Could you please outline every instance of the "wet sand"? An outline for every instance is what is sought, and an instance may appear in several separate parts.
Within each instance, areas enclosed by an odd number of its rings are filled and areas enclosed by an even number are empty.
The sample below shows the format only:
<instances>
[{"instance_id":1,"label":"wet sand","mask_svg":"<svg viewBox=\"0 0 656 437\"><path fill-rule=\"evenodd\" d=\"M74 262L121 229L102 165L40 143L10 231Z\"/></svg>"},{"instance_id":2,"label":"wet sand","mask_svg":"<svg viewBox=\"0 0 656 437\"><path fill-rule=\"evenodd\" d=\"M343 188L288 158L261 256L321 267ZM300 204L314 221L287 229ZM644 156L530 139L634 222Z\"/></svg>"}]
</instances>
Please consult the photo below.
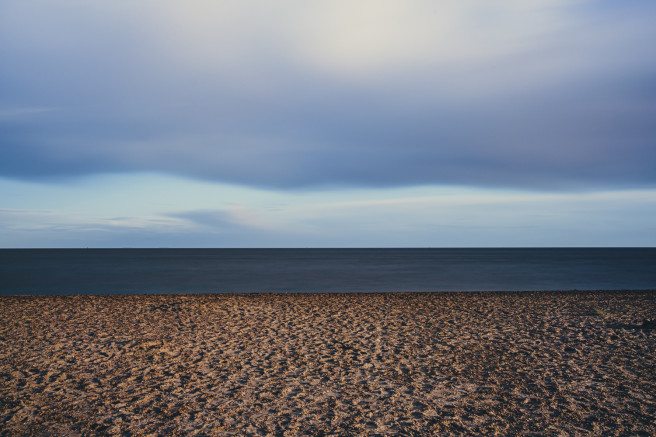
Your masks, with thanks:
<instances>
[{"instance_id":1,"label":"wet sand","mask_svg":"<svg viewBox=\"0 0 656 437\"><path fill-rule=\"evenodd\" d=\"M656 435L656 330L643 320L656 317L656 291L614 292L326 294L179 295L0 297L0 435L396 435L511 434L532 435Z\"/></svg>"}]
</instances>

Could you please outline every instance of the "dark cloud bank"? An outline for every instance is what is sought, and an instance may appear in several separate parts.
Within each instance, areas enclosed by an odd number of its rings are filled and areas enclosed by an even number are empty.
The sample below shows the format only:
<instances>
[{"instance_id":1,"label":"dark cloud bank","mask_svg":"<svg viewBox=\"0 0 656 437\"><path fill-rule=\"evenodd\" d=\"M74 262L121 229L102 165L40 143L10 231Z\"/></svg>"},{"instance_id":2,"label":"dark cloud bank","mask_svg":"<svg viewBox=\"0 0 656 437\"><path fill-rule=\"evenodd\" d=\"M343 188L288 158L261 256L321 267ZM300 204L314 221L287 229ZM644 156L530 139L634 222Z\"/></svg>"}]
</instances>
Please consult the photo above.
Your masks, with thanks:
<instances>
[{"instance_id":1,"label":"dark cloud bank","mask_svg":"<svg viewBox=\"0 0 656 437\"><path fill-rule=\"evenodd\" d=\"M281 56L251 54L254 64L243 70L215 68L208 72L189 71L155 57L130 42L133 35L116 33L117 28L81 29L79 37L88 43L63 48L8 41L9 31L2 32L0 79L0 175L12 178L46 180L105 172L159 171L224 182L274 188L296 188L339 185L384 186L423 184L455 184L550 189L652 187L656 184L656 61L653 52L656 32L638 26L633 35L618 37L617 43L607 43L632 22L625 17L620 27L597 30L606 37L597 43L583 34L591 28L574 29L571 34L550 37L535 47L503 58L442 68L437 62L397 73L373 72L367 80L350 81L316 73ZM642 11L655 16L653 7Z\"/></svg>"}]
</instances>

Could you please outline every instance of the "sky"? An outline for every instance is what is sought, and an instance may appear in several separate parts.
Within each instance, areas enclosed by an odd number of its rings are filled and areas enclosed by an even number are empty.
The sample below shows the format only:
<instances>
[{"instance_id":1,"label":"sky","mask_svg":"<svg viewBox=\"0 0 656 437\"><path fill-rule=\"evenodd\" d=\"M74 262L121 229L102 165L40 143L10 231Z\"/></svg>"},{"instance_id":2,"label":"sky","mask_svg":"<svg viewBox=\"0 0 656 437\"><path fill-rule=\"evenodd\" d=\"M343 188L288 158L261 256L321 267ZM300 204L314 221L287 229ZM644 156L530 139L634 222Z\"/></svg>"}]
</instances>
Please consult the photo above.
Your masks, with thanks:
<instances>
[{"instance_id":1,"label":"sky","mask_svg":"<svg viewBox=\"0 0 656 437\"><path fill-rule=\"evenodd\" d=\"M421 247L656 246L656 2L644 0L458 0L362 0L358 1L170 0L3 0L0 4L0 247Z\"/></svg>"}]
</instances>

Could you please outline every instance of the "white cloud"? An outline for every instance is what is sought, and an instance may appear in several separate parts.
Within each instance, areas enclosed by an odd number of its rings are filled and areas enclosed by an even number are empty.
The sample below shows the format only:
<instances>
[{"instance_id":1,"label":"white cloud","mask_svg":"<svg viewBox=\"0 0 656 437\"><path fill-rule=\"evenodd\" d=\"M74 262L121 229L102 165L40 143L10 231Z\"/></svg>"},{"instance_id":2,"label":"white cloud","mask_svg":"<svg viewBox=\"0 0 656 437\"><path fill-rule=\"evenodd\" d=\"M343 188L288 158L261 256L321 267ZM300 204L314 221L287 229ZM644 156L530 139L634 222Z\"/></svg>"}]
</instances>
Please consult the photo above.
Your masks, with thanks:
<instances>
[{"instance_id":1,"label":"white cloud","mask_svg":"<svg viewBox=\"0 0 656 437\"><path fill-rule=\"evenodd\" d=\"M278 57L296 57L334 70L353 71L389 68L410 62L460 60L483 56L489 57L530 44L545 33L557 32L572 22L570 11L582 2L552 0L524 2L509 0L491 3L482 0L453 2L383 0L312 2L290 0L273 3L265 1L224 1L218 2L198 0L182 3L171 1L157 2L145 23L169 49L168 54L199 62L224 61L229 59L233 62L259 56L266 58L267 50L276 51L272 55Z\"/></svg>"}]
</instances>

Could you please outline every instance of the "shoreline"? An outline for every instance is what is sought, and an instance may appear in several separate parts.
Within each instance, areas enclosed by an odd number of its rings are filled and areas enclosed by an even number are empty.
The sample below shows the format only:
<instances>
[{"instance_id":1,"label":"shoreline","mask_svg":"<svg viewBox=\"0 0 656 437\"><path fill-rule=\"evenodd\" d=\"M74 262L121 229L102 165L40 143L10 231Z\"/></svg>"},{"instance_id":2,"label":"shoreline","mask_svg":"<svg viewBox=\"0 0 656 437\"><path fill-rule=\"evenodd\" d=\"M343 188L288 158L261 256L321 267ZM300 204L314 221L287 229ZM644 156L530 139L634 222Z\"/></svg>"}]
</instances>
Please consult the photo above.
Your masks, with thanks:
<instances>
[{"instance_id":1,"label":"shoreline","mask_svg":"<svg viewBox=\"0 0 656 437\"><path fill-rule=\"evenodd\" d=\"M252 295L270 295L274 296L297 295L357 295L416 294L420 295L433 294L468 294L528 294L532 293L545 294L556 294L563 293L567 294L588 293L656 293L656 288L627 288L605 289L555 289L533 290L424 290L418 291L414 290L406 291L402 290L396 291L215 291L202 291L148 292L80 292L44 293L38 292L32 293L0 294L0 299L10 297L91 297L124 296L142 297L153 296L206 296L225 295L229 296Z\"/></svg>"},{"instance_id":2,"label":"shoreline","mask_svg":"<svg viewBox=\"0 0 656 437\"><path fill-rule=\"evenodd\" d=\"M644 324L644 320L656 318L656 290L571 290L561 291L417 292L365 293L273 293L46 295L0 295L0 427L6 435L68 434L153 435L391 435L512 434L557 435L561 434L656 435L656 355L656 330Z\"/></svg>"}]
</instances>

